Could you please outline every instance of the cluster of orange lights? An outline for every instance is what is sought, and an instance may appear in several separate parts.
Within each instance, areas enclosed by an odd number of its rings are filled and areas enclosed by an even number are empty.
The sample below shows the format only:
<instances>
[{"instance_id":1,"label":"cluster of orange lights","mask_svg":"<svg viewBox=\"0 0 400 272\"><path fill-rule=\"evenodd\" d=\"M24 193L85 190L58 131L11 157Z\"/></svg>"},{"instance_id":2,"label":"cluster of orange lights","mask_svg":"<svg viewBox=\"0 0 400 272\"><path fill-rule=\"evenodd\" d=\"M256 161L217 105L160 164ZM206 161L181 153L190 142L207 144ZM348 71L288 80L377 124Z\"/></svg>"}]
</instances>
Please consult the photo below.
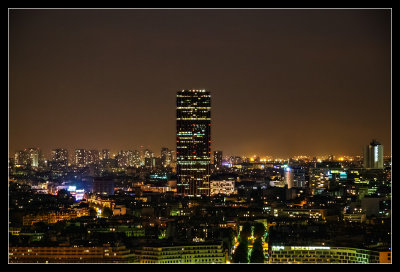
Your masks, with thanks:
<instances>
[{"instance_id":1,"label":"cluster of orange lights","mask_svg":"<svg viewBox=\"0 0 400 272\"><path fill-rule=\"evenodd\" d=\"M256 161L256 159L261 162L280 161L286 161L289 159L274 159L270 156L265 157L261 158L259 156L255 155L249 157L250 161L252 162ZM341 161L352 161L355 159L350 156L335 156L336 160ZM311 158L308 156L296 156L292 159L296 160L303 159L309 160ZM323 160L327 158L324 157L317 157L319 162Z\"/></svg>"}]
</instances>

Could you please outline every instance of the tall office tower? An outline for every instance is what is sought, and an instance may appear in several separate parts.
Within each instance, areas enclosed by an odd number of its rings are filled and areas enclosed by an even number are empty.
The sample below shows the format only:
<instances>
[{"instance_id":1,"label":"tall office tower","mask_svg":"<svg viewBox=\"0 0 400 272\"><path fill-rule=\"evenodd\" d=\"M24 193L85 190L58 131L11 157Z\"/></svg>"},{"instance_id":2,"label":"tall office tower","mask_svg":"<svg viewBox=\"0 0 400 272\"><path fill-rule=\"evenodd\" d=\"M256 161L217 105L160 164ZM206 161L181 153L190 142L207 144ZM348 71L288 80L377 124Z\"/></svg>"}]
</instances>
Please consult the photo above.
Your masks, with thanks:
<instances>
[{"instance_id":1,"label":"tall office tower","mask_svg":"<svg viewBox=\"0 0 400 272\"><path fill-rule=\"evenodd\" d=\"M163 167L169 167L172 162L172 154L171 152L168 148L164 147L162 148L161 149L161 163Z\"/></svg>"},{"instance_id":2,"label":"tall office tower","mask_svg":"<svg viewBox=\"0 0 400 272\"><path fill-rule=\"evenodd\" d=\"M75 157L74 161L76 165L76 166L81 167L85 167L87 163L87 151L84 149L76 149L75 152Z\"/></svg>"},{"instance_id":3,"label":"tall office tower","mask_svg":"<svg viewBox=\"0 0 400 272\"><path fill-rule=\"evenodd\" d=\"M382 145L378 142L376 140L372 140L370 144L369 145L364 147L364 168L371 169L383 169L383 145Z\"/></svg>"},{"instance_id":4,"label":"tall office tower","mask_svg":"<svg viewBox=\"0 0 400 272\"><path fill-rule=\"evenodd\" d=\"M218 168L222 167L222 158L223 156L222 151L214 151L214 155L213 157L214 161L214 165L217 169Z\"/></svg>"},{"instance_id":5,"label":"tall office tower","mask_svg":"<svg viewBox=\"0 0 400 272\"><path fill-rule=\"evenodd\" d=\"M101 153L101 157L102 161L104 159L110 159L110 153L109 149L103 149Z\"/></svg>"},{"instance_id":6,"label":"tall office tower","mask_svg":"<svg viewBox=\"0 0 400 272\"><path fill-rule=\"evenodd\" d=\"M209 182L210 172L211 140L211 97L210 92L203 90L184 90L177 93L177 147L176 151L177 161L177 181L178 193L182 195L195 196L206 195L210 195L210 186Z\"/></svg>"}]
</instances>

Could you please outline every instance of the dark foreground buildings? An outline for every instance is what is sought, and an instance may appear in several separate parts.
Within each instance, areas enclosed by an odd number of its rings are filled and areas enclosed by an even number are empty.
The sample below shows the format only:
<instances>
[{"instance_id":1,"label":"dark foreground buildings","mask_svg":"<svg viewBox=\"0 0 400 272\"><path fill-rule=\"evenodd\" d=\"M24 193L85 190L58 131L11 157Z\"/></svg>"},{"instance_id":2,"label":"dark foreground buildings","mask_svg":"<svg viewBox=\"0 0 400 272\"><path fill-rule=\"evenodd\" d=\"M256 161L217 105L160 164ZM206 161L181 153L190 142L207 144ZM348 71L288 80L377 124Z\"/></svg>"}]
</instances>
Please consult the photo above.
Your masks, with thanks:
<instances>
[{"instance_id":1,"label":"dark foreground buildings","mask_svg":"<svg viewBox=\"0 0 400 272\"><path fill-rule=\"evenodd\" d=\"M203 90L183 90L177 93L177 179L178 193L182 195L191 196L209 195L210 158L211 146L211 97L210 92Z\"/></svg>"}]
</instances>

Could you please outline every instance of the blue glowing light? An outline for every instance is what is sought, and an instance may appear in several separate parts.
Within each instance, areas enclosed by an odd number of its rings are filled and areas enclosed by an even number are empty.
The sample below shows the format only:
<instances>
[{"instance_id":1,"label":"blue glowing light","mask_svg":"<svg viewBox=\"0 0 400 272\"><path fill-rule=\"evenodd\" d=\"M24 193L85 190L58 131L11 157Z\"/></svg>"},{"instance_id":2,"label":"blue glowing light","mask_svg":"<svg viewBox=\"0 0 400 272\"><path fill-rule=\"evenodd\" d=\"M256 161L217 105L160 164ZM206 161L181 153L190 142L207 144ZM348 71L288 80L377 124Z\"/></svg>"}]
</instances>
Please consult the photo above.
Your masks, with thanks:
<instances>
[{"instance_id":1,"label":"blue glowing light","mask_svg":"<svg viewBox=\"0 0 400 272\"><path fill-rule=\"evenodd\" d=\"M81 201L83 199L84 195L84 193L77 193L79 194L75 194L75 200L77 201Z\"/></svg>"}]
</instances>

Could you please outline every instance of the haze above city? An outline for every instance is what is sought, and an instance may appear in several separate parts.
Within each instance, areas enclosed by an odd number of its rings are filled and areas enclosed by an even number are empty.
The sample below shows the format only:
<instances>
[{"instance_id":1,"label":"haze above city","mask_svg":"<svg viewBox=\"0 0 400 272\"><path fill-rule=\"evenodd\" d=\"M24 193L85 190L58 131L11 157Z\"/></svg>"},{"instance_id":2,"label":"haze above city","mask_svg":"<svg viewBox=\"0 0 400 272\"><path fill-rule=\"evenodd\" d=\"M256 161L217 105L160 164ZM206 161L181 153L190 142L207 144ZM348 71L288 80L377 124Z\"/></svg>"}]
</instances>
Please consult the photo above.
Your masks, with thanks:
<instances>
[{"instance_id":1,"label":"haze above city","mask_svg":"<svg viewBox=\"0 0 400 272\"><path fill-rule=\"evenodd\" d=\"M211 123L212 150L223 150L224 155L262 155L283 156L306 155L362 155L362 148L374 138L383 144L385 155L391 155L391 52L390 11L386 10L70 10L10 10L9 19L9 153L28 147L40 147L46 155L53 148L107 148L114 152L137 149L142 145L158 154L162 146L175 149L176 129L176 93L183 89L206 89L212 93Z\"/></svg>"}]
</instances>

